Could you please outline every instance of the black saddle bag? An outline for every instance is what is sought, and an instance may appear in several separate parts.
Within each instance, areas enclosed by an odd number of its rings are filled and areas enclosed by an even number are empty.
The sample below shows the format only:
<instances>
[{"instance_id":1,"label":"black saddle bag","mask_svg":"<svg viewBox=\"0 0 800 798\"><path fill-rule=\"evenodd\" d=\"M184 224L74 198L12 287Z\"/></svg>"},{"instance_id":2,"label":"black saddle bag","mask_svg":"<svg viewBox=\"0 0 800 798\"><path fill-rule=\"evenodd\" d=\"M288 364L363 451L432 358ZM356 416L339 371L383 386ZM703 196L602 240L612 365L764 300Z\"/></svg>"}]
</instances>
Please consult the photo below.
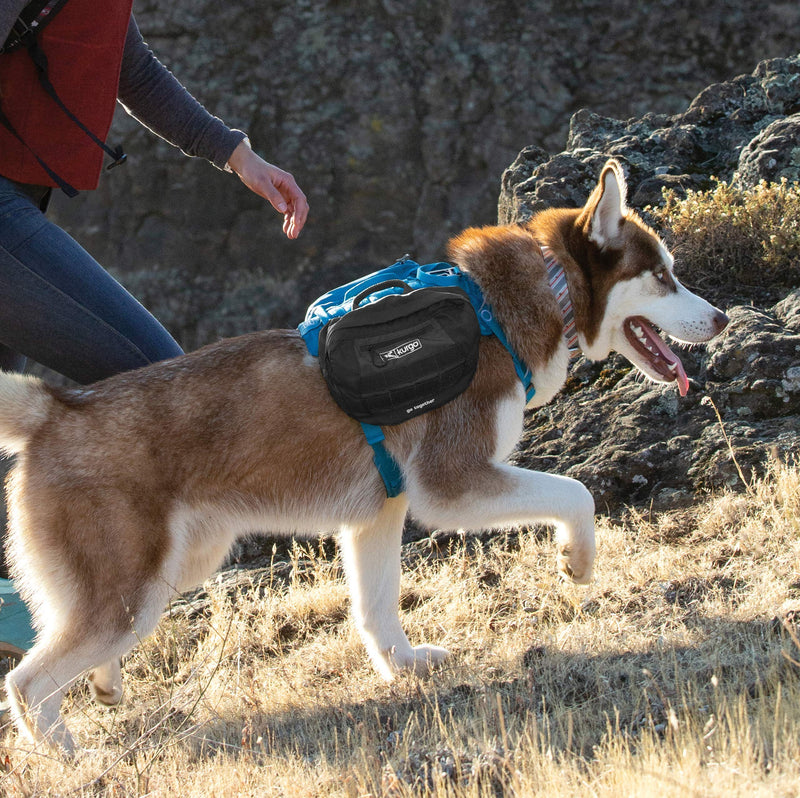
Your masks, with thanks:
<instances>
[{"instance_id":1,"label":"black saddle bag","mask_svg":"<svg viewBox=\"0 0 800 798\"><path fill-rule=\"evenodd\" d=\"M372 286L354 299L352 311L331 321L321 330L319 338L319 363L330 392L337 403L347 414L361 422L378 425L394 425L439 407L455 398L469 386L477 369L480 329L474 309L466 293L457 287L426 287L413 290L402 281L393 280ZM358 306L369 294L392 287L403 288L403 294L389 294L362 306Z\"/></svg>"}]
</instances>

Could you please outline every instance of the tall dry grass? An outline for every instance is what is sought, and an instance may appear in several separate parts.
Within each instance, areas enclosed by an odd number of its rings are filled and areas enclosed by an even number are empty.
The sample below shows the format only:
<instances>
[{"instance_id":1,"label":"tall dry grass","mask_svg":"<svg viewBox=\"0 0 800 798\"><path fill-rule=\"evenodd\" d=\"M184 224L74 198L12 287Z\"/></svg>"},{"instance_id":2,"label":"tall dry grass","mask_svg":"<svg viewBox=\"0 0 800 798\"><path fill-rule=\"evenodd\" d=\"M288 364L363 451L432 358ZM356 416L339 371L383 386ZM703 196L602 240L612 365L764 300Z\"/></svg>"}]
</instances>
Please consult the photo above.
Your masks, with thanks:
<instances>
[{"instance_id":1,"label":"tall dry grass","mask_svg":"<svg viewBox=\"0 0 800 798\"><path fill-rule=\"evenodd\" d=\"M71 764L22 746L11 729L3 731L0 792L9 796L575 796L787 796L800 794L800 653L795 624L800 606L800 470L776 463L769 475L741 492L710 496L690 510L650 516L632 512L623 520L600 519L597 573L588 589L562 584L556 577L554 548L547 529L521 529L478 538L441 535L406 548L402 604L409 638L440 643L455 653L451 663L431 679L403 677L388 686L374 676L346 613L348 602L339 562L313 545L295 549L290 564L242 575L235 590L210 581L205 600L176 608L125 662L125 703L111 710L94 706L84 685L75 686L65 704L69 725L87 751Z\"/></svg>"},{"instance_id":2,"label":"tall dry grass","mask_svg":"<svg viewBox=\"0 0 800 798\"><path fill-rule=\"evenodd\" d=\"M776 183L760 182L756 185L746 187L712 178L712 187L704 191L689 191L682 197L672 190L665 191L662 206L648 209L657 225L664 228L667 241L676 256L676 268L682 280L707 298L724 301L758 298L762 301L775 302L800 283L800 185L783 179Z\"/></svg>"}]
</instances>

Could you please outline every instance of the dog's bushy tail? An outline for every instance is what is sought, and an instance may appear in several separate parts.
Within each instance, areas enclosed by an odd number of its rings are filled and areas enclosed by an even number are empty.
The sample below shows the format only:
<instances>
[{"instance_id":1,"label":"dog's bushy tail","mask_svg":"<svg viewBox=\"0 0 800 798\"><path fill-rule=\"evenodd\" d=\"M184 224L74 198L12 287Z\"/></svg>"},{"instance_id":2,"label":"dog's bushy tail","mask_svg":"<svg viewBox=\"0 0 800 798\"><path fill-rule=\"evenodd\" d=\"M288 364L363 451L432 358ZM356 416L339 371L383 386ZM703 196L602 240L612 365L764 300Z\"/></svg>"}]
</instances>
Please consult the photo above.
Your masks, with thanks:
<instances>
[{"instance_id":1,"label":"dog's bushy tail","mask_svg":"<svg viewBox=\"0 0 800 798\"><path fill-rule=\"evenodd\" d=\"M0 372L0 452L9 455L16 454L24 449L29 439L46 420L52 399L43 382L39 378L11 373Z\"/></svg>"}]
</instances>

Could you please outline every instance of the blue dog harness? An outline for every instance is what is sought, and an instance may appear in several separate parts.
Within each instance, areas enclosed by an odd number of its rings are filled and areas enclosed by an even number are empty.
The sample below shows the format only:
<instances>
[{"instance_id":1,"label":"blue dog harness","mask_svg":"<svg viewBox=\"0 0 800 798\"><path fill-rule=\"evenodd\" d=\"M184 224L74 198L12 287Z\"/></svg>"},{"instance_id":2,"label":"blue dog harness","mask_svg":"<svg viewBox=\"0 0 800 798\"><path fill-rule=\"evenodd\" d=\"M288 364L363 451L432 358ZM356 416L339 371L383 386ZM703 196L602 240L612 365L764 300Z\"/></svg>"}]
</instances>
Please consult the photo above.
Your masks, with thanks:
<instances>
[{"instance_id":1,"label":"blue dog harness","mask_svg":"<svg viewBox=\"0 0 800 798\"><path fill-rule=\"evenodd\" d=\"M406 256L391 266L329 291L309 306L305 319L298 328L312 356L317 357L319 353L318 341L321 328L333 319L351 311L354 298L371 286L391 280L400 280L413 289L435 286L457 287L464 290L475 310L482 335L495 335L512 356L516 372L526 391L526 397L529 402L535 393L532 383L532 374L513 350L478 286L472 278L455 265L444 262L420 265ZM361 305L374 302L396 289L389 288L371 294Z\"/></svg>"},{"instance_id":2,"label":"blue dog harness","mask_svg":"<svg viewBox=\"0 0 800 798\"><path fill-rule=\"evenodd\" d=\"M309 306L304 321L297 327L310 353L314 358L319 356L319 333L329 321L352 311L353 299L370 287L389 280L400 280L413 289L435 286L457 287L465 291L474 307L482 335L495 335L511 355L516 372L525 390L527 402L535 395L531 372L512 348L480 289L472 278L457 266L443 262L421 265L405 256L391 266L329 291ZM374 453L373 460L382 478L389 498L397 496L404 491L402 474L398 465L384 445L385 438L382 427L361 422L363 432ZM369 296L365 302L374 302L394 290L388 287Z\"/></svg>"},{"instance_id":3,"label":"blue dog harness","mask_svg":"<svg viewBox=\"0 0 800 798\"><path fill-rule=\"evenodd\" d=\"M461 288L467 295L476 313L482 335L494 335L503 345L511 356L516 373L525 391L526 402L531 400L535 393L532 374L509 343L489 304L475 281L457 266L444 262L421 265L405 256L393 265L329 291L309 306L304 321L297 327L310 354L319 357L319 336L322 329L328 322L351 311L356 297L370 287L391 280L400 280L414 290L432 286ZM384 445L385 437L381 427L373 424L361 423L364 434L374 453L373 459L385 485L387 497L397 497L404 489L402 474L398 465ZM574 321L568 336L566 331L567 313L572 311L563 271L558 273L558 264L550 262L548 268L550 279L565 318L565 334L571 347L575 344ZM386 288L369 295L360 305L374 302L396 289Z\"/></svg>"}]
</instances>

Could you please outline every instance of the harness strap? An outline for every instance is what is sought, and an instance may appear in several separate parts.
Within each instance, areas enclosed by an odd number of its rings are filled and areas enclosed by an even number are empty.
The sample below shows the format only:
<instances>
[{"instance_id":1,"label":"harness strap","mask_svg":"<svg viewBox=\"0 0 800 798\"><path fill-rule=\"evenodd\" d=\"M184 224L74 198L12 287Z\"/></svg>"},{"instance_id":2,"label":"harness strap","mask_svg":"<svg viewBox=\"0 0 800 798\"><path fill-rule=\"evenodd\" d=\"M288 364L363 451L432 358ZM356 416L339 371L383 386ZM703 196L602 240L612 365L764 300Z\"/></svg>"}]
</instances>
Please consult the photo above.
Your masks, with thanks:
<instances>
[{"instance_id":1,"label":"harness strap","mask_svg":"<svg viewBox=\"0 0 800 798\"><path fill-rule=\"evenodd\" d=\"M479 318L483 318L492 333L500 342L504 346L511 356L516 373L524 389L527 403L531 400L535 394L535 388L533 384L533 377L532 372L519 357L507 339L504 332L491 311L487 308L483 308L479 313Z\"/></svg>"},{"instance_id":2,"label":"harness strap","mask_svg":"<svg viewBox=\"0 0 800 798\"><path fill-rule=\"evenodd\" d=\"M51 169L38 155L18 133L0 106L0 122L13 136L18 139L34 157L48 175L68 197L75 197L79 192L70 184Z\"/></svg>"},{"instance_id":3,"label":"harness strap","mask_svg":"<svg viewBox=\"0 0 800 798\"><path fill-rule=\"evenodd\" d=\"M111 148L84 125L64 103L57 93L48 76L48 63L46 55L39 45L35 36L29 34L26 41L26 47L37 69L40 84L44 90L73 123L77 125L93 142L112 158L113 162L106 167L109 170L125 162L127 157L121 146Z\"/></svg>"},{"instance_id":4,"label":"harness strap","mask_svg":"<svg viewBox=\"0 0 800 798\"><path fill-rule=\"evenodd\" d=\"M21 10L10 31L5 42L0 47L0 53L11 52L22 46L32 32L34 36L48 24L66 2L66 0L31 0Z\"/></svg>"},{"instance_id":5,"label":"harness strap","mask_svg":"<svg viewBox=\"0 0 800 798\"><path fill-rule=\"evenodd\" d=\"M404 483L402 473L398 464L385 447L384 443L385 439L383 431L380 426L360 422L367 441L373 449L373 461L383 481L388 499L399 496L404 490Z\"/></svg>"}]
</instances>

